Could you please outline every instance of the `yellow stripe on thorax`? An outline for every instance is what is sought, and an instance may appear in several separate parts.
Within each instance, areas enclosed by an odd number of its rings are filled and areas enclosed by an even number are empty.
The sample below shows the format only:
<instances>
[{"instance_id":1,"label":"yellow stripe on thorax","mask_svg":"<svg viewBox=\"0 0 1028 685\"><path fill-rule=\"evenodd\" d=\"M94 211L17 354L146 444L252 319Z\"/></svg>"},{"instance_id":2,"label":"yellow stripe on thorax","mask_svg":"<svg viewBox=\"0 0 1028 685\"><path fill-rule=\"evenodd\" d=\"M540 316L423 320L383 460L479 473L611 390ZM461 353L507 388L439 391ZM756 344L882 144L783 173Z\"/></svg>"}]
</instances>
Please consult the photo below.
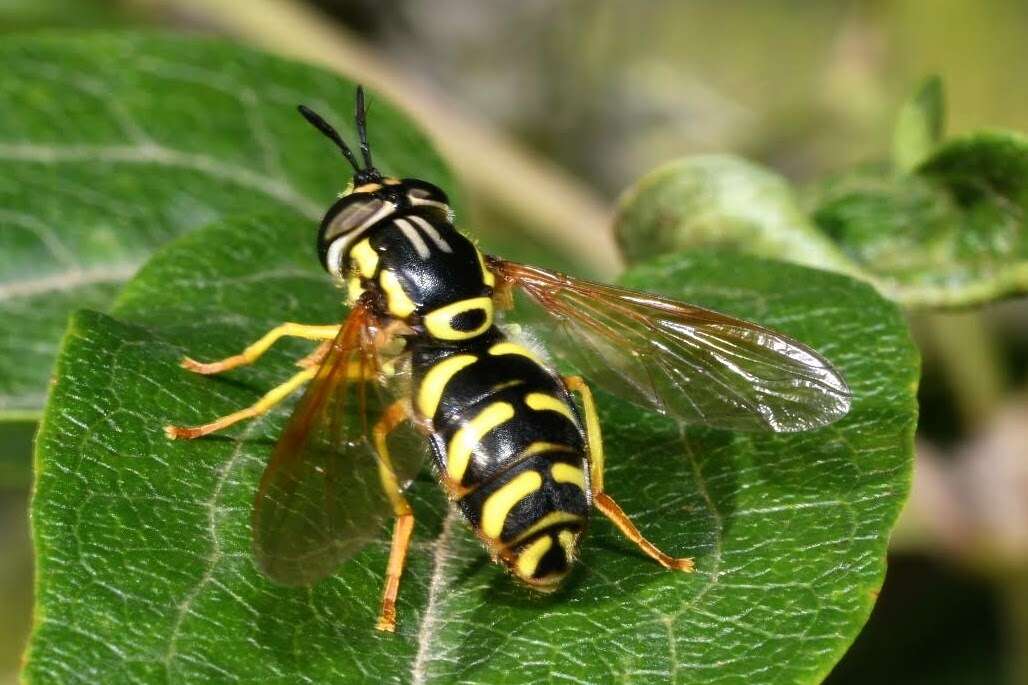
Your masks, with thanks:
<instances>
[{"instance_id":1,"label":"yellow stripe on thorax","mask_svg":"<svg viewBox=\"0 0 1028 685\"><path fill-rule=\"evenodd\" d=\"M476 247L475 249L482 273L483 282L487 287L495 287L495 276L487 267L484 256L480 250Z\"/></svg>"},{"instance_id":2,"label":"yellow stripe on thorax","mask_svg":"<svg viewBox=\"0 0 1028 685\"><path fill-rule=\"evenodd\" d=\"M398 318L404 319L414 312L416 305L403 289L396 275L392 271L387 269L382 271L379 278L381 287L386 292L389 313Z\"/></svg>"},{"instance_id":3,"label":"yellow stripe on thorax","mask_svg":"<svg viewBox=\"0 0 1028 685\"><path fill-rule=\"evenodd\" d=\"M438 308L424 316L424 324L429 334L436 339L451 341L464 340L475 337L483 333L491 327L493 322L493 304L491 299L487 297L476 297L455 302ZM481 308L484 313L483 321L475 330L463 331L455 329L452 324L452 319L458 315Z\"/></svg>"},{"instance_id":4,"label":"yellow stripe on thorax","mask_svg":"<svg viewBox=\"0 0 1028 685\"><path fill-rule=\"evenodd\" d=\"M499 538L507 516L516 504L526 497L540 488L543 482L540 474L532 469L520 474L505 484L487 498L482 509L481 527L484 534L491 538Z\"/></svg>"},{"instance_id":5,"label":"yellow stripe on thorax","mask_svg":"<svg viewBox=\"0 0 1028 685\"><path fill-rule=\"evenodd\" d=\"M535 572L543 556L548 552L552 545L552 538L548 535L546 535L528 545L519 555L516 564L516 569L519 576L526 579L531 578Z\"/></svg>"},{"instance_id":6,"label":"yellow stripe on thorax","mask_svg":"<svg viewBox=\"0 0 1028 685\"><path fill-rule=\"evenodd\" d=\"M379 261L379 255L371 246L369 239L364 239L359 242L351 249L350 254L357 264L360 275L369 279L373 277Z\"/></svg>"},{"instance_id":7,"label":"yellow stripe on thorax","mask_svg":"<svg viewBox=\"0 0 1028 685\"><path fill-rule=\"evenodd\" d=\"M527 394L524 401L530 408L536 411L553 411L561 414L574 424L577 425L577 421L575 417L567 403L553 396L543 393L536 392Z\"/></svg>"},{"instance_id":8,"label":"yellow stripe on thorax","mask_svg":"<svg viewBox=\"0 0 1028 685\"><path fill-rule=\"evenodd\" d=\"M515 415L514 407L508 402L495 402L484 409L476 416L458 429L453 436L448 445L447 463L447 474L454 483L460 483L467 468L471 455L482 439L489 431L509 420Z\"/></svg>"},{"instance_id":9,"label":"yellow stripe on thorax","mask_svg":"<svg viewBox=\"0 0 1028 685\"><path fill-rule=\"evenodd\" d=\"M364 292L361 280L358 276L354 275L348 279L347 286L347 301L350 306L354 306Z\"/></svg>"},{"instance_id":10,"label":"yellow stripe on thorax","mask_svg":"<svg viewBox=\"0 0 1028 685\"><path fill-rule=\"evenodd\" d=\"M455 374L464 368L474 363L477 359L474 355L462 354L450 357L434 365L425 375L418 390L417 401L417 406L422 415L429 419L434 416L446 387Z\"/></svg>"}]
</instances>

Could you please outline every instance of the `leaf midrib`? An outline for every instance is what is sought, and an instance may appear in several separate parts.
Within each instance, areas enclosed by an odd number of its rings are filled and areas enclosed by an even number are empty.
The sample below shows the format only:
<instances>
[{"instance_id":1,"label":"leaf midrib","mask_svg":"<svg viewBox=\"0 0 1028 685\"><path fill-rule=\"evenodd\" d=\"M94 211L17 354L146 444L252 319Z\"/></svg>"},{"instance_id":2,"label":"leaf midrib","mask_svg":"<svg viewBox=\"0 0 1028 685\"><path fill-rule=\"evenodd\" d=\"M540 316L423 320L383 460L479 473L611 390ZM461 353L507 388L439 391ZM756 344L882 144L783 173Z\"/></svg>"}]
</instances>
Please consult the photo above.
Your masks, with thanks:
<instances>
[{"instance_id":1,"label":"leaf midrib","mask_svg":"<svg viewBox=\"0 0 1028 685\"><path fill-rule=\"evenodd\" d=\"M319 203L297 191L292 185L276 177L258 173L236 165L228 164L208 155L185 152L148 142L143 144L94 146L82 145L60 146L44 145L33 143L0 143L0 161L20 161L47 164L89 161L165 166L192 170L245 187L260 191L294 209L307 218L316 220L321 218L323 203Z\"/></svg>"},{"instance_id":2,"label":"leaf midrib","mask_svg":"<svg viewBox=\"0 0 1028 685\"><path fill-rule=\"evenodd\" d=\"M79 268L62 271L38 278L19 281L0 282L0 302L21 298L31 297L48 293L66 291L81 287L102 283L119 282L126 280L136 273L143 263L142 261L114 262L102 268Z\"/></svg>"},{"instance_id":3,"label":"leaf midrib","mask_svg":"<svg viewBox=\"0 0 1028 685\"><path fill-rule=\"evenodd\" d=\"M431 647L438 618L440 594L446 584L445 578L448 563L452 555L450 548L453 526L458 522L459 514L451 504L443 521L441 530L433 544L434 548L428 594L424 611L417 635L418 650L412 662L410 675L412 685L425 685L428 672L428 667L432 660Z\"/></svg>"}]
</instances>

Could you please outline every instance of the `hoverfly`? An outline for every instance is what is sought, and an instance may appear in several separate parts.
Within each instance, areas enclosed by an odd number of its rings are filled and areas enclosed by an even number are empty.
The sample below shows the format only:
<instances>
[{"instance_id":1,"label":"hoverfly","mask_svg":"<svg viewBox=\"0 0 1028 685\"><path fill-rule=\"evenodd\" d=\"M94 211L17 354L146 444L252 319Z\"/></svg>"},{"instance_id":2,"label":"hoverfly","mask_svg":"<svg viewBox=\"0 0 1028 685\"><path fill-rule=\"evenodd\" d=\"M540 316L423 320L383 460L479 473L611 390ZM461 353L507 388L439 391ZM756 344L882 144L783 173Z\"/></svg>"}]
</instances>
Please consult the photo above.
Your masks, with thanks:
<instances>
[{"instance_id":1,"label":"hoverfly","mask_svg":"<svg viewBox=\"0 0 1028 685\"><path fill-rule=\"evenodd\" d=\"M263 413L306 384L307 389L282 433L261 479L252 516L255 559L266 576L285 585L305 585L321 580L372 540L382 521L395 517L377 629L395 630L395 601L415 521L404 491L429 457L439 482L484 544L490 556L531 588L552 592L569 572L593 506L646 554L668 570L692 571L692 559L672 557L647 540L603 487L604 461L600 424L589 386L581 376L560 376L540 351L514 338L496 319L496 311L509 308L516 288L543 308L566 334L584 372L606 390L682 421L740 430L800 431L826 425L847 413L851 396L843 379L828 361L801 343L759 325L653 295L590 282L484 254L455 227L446 194L428 181L385 177L374 166L367 136L363 89L357 87L355 117L363 166L332 125L303 105L299 112L335 144L354 171L350 185L324 216L316 241L321 264L347 292L349 313L340 325L281 324L237 355L207 364L184 358L182 367L201 374L214 374L254 362L283 335L321 341L296 374L250 407L197 427L166 426L169 438L194 439Z\"/></svg>"}]
</instances>

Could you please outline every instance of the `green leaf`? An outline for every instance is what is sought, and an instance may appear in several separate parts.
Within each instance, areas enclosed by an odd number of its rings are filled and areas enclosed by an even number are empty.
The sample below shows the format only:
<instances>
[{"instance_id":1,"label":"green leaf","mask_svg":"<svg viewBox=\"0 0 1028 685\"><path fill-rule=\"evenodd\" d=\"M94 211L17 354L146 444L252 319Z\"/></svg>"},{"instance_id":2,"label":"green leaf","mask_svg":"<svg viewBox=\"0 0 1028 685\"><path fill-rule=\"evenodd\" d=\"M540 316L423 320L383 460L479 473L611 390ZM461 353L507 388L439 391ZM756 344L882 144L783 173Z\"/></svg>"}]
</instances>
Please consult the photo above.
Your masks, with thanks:
<instances>
[{"instance_id":1,"label":"green leaf","mask_svg":"<svg viewBox=\"0 0 1028 685\"><path fill-rule=\"evenodd\" d=\"M633 263L674 252L706 246L717 246L759 256L787 259L799 264L848 272L856 267L819 232L797 205L792 189L784 178L747 160L729 155L700 155L673 161L644 176L625 193L620 202L614 231L626 260Z\"/></svg>"},{"instance_id":2,"label":"green leaf","mask_svg":"<svg viewBox=\"0 0 1028 685\"><path fill-rule=\"evenodd\" d=\"M824 180L809 191L806 204L812 208L809 214L799 209L789 184L781 177L744 160L722 156L700 156L675 161L642 178L625 194L620 206L615 230L628 261L635 262L671 252L710 246L837 271L869 282L889 298L910 309L967 306L1028 292L1028 139L1016 133L995 131L954 139L937 146L911 173L900 173L886 166L865 166Z\"/></svg>"},{"instance_id":3,"label":"green leaf","mask_svg":"<svg viewBox=\"0 0 1028 685\"><path fill-rule=\"evenodd\" d=\"M352 141L353 84L323 70L265 55L250 49L219 40L132 34L74 37L64 33L32 38L5 37L0 48L4 73L0 94L0 418L36 418L45 400L48 376L69 313L80 307L105 310L120 286L159 245L182 233L235 214L277 210L316 221L349 179L348 168L331 145L298 116L294 107L303 101L322 112ZM383 100L372 96L371 136L376 161L386 172L430 178L449 190L453 179L417 129Z\"/></svg>"},{"instance_id":4,"label":"green leaf","mask_svg":"<svg viewBox=\"0 0 1028 685\"><path fill-rule=\"evenodd\" d=\"M945 107L942 80L937 75L926 79L902 107L899 113L893 134L892 149L893 164L902 172L910 172L927 159L942 139L945 123Z\"/></svg>"},{"instance_id":5,"label":"green leaf","mask_svg":"<svg viewBox=\"0 0 1028 685\"><path fill-rule=\"evenodd\" d=\"M647 559L604 520L593 521L578 569L561 592L539 597L517 586L488 556L425 471L409 490L418 523L400 595L398 633L387 636L373 631L390 533L313 589L277 588L256 571L250 552L250 508L258 479L288 412L287 406L217 437L190 442L166 441L162 425L205 421L250 403L289 374L311 343L283 342L253 366L218 378L194 376L177 366L184 353L211 360L235 352L279 321L330 322L342 319L341 297L308 252L314 225L287 213L230 222L189 234L159 253L127 287L110 315L87 311L75 315L62 349L37 448L37 481L32 511L38 562L36 625L27 659L27 682L278 682L513 683L551 681L594 682L819 683L865 623L882 580L888 535L909 488L919 360L898 309L867 286L838 275L711 250L674 256L633 269L626 282L776 326L813 345L840 366L856 395L848 417L817 432L791 435L747 434L680 428L672 422L600 394L608 458L607 488L652 539L672 553L696 555L696 574L669 573Z\"/></svg>"},{"instance_id":6,"label":"green leaf","mask_svg":"<svg viewBox=\"0 0 1028 685\"><path fill-rule=\"evenodd\" d=\"M1028 291L1028 139L1012 132L985 132L950 140L938 147L912 174L897 174L883 168L869 167L831 179L816 189L814 220L869 275L884 293L909 307L940 307L967 306Z\"/></svg>"}]
</instances>

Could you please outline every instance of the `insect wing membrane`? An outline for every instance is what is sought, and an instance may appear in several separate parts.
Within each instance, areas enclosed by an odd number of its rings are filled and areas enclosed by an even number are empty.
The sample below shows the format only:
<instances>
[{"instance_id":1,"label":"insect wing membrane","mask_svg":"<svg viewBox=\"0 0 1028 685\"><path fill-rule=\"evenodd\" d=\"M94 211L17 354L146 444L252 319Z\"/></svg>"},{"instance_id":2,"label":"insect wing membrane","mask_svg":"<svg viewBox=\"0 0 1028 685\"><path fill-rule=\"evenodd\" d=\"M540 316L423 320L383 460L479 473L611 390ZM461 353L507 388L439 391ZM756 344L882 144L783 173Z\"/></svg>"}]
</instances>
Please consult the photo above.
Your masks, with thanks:
<instances>
[{"instance_id":1,"label":"insect wing membrane","mask_svg":"<svg viewBox=\"0 0 1028 685\"><path fill-rule=\"evenodd\" d=\"M374 423L389 402L377 377L378 363L368 341L371 336L370 314L356 306L345 322L318 371L286 425L262 477L255 502L252 521L254 550L259 567L271 579L285 585L309 585L331 574L338 565L384 534L382 522L393 514L392 506L382 487L379 475L379 460L371 437ZM413 453L406 448L398 451L398 480L405 486L421 466L422 452Z\"/></svg>"},{"instance_id":2,"label":"insect wing membrane","mask_svg":"<svg viewBox=\"0 0 1028 685\"><path fill-rule=\"evenodd\" d=\"M583 281L534 267L491 258L490 265L502 277L521 288L557 321L565 336L555 347L591 379L611 393L690 423L737 430L801 431L821 427L847 414L851 396L845 381L826 359L808 347L784 335L761 326L704 309L636 291Z\"/></svg>"}]
</instances>

